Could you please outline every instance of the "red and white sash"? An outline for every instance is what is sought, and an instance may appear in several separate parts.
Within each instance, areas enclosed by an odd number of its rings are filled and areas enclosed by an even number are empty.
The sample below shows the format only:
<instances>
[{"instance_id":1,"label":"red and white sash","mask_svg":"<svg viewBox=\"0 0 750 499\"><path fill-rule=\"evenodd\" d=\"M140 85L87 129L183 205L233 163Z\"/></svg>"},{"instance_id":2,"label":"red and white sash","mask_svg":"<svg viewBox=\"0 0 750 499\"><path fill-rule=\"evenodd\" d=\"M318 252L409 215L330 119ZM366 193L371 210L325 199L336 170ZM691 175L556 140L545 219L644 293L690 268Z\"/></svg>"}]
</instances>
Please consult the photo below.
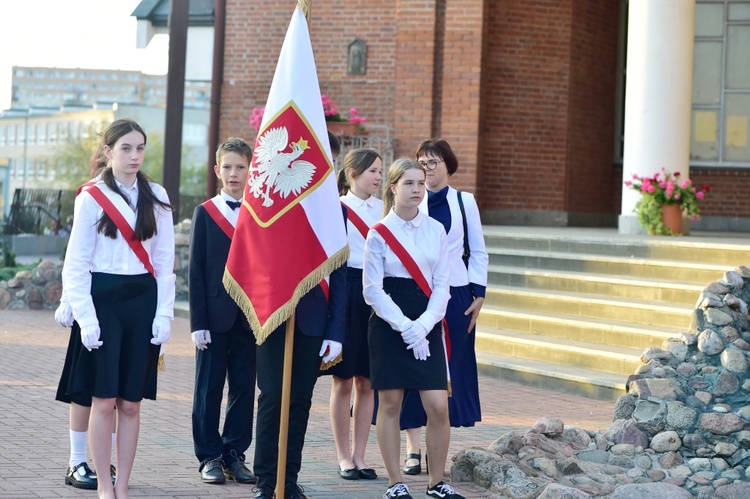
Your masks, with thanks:
<instances>
[{"instance_id":1,"label":"red and white sash","mask_svg":"<svg viewBox=\"0 0 750 499\"><path fill-rule=\"evenodd\" d=\"M202 204L211 218L227 236L231 240L233 237L235 228L237 221L237 215L232 208L229 207L221 196L222 195L218 195L206 201Z\"/></svg>"},{"instance_id":2,"label":"red and white sash","mask_svg":"<svg viewBox=\"0 0 750 499\"><path fill-rule=\"evenodd\" d=\"M413 279L428 298L431 296L432 292L428 279L431 280L432 276L429 266L425 260L421 258L419 264L412 255L414 255L418 257L422 255L421 251L414 246L408 243L408 239L405 238L410 249L409 250L403 245L383 222L378 222L373 227L382 237L407 270ZM450 358L451 348L448 326L445 318L442 319L443 333L443 339L447 358Z\"/></svg>"},{"instance_id":3,"label":"red and white sash","mask_svg":"<svg viewBox=\"0 0 750 499\"><path fill-rule=\"evenodd\" d=\"M347 214L347 218L352 224L359 232L365 240L367 238L367 234L369 231L369 227L367 223L359 216L353 208L349 206L343 201L340 202L346 209Z\"/></svg>"},{"instance_id":4,"label":"red and white sash","mask_svg":"<svg viewBox=\"0 0 750 499\"><path fill-rule=\"evenodd\" d=\"M135 214L127 205L121 197L117 194L114 202L96 185L91 185L86 190L113 221L125 240L148 271L155 276L155 272L150 260L149 256L141 241L137 240L132 227L123 214L123 212L128 213L133 225L135 224ZM121 204L120 208L116 207L115 204Z\"/></svg>"}]
</instances>

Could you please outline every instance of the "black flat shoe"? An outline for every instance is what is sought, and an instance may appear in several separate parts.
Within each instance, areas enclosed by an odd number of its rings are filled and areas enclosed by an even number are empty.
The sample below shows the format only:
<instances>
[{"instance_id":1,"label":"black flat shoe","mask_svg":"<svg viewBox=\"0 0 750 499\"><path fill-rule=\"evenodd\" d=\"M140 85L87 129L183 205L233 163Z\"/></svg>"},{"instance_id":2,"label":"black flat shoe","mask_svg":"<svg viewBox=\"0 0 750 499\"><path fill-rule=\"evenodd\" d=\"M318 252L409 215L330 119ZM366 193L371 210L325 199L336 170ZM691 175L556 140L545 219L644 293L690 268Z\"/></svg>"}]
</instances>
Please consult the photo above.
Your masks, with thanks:
<instances>
[{"instance_id":1,"label":"black flat shoe","mask_svg":"<svg viewBox=\"0 0 750 499\"><path fill-rule=\"evenodd\" d=\"M259 488L254 488L253 491L255 494L253 499L274 499L275 495L273 490L266 487L261 487Z\"/></svg>"},{"instance_id":2,"label":"black flat shoe","mask_svg":"<svg viewBox=\"0 0 750 499\"><path fill-rule=\"evenodd\" d=\"M242 484L253 484L257 482L255 475L248 469L242 461L235 461L227 467L223 465L223 472L226 478Z\"/></svg>"},{"instance_id":3,"label":"black flat shoe","mask_svg":"<svg viewBox=\"0 0 750 499\"><path fill-rule=\"evenodd\" d=\"M417 475L421 474L422 469L421 468L421 450L418 454L410 453L412 454L407 454L404 467L403 466L402 472L407 475ZM406 464L409 460L413 460L411 459L419 461L416 465L410 466Z\"/></svg>"},{"instance_id":4,"label":"black flat shoe","mask_svg":"<svg viewBox=\"0 0 750 499\"><path fill-rule=\"evenodd\" d=\"M70 485L76 488L91 490L97 488L98 484L96 475L88 466L86 462L83 462L73 467L69 467L65 479L65 484Z\"/></svg>"},{"instance_id":5,"label":"black flat shoe","mask_svg":"<svg viewBox=\"0 0 750 499\"><path fill-rule=\"evenodd\" d=\"M378 476L374 469L368 468L361 468L363 469L358 469L358 474L360 479L368 480L372 480L377 479Z\"/></svg>"},{"instance_id":6,"label":"black flat shoe","mask_svg":"<svg viewBox=\"0 0 750 499\"><path fill-rule=\"evenodd\" d=\"M360 475L358 470L356 467L354 468L344 470L339 465L338 473L340 477L346 480L356 480L360 478Z\"/></svg>"},{"instance_id":7,"label":"black flat shoe","mask_svg":"<svg viewBox=\"0 0 750 499\"><path fill-rule=\"evenodd\" d=\"M110 464L110 470L111 478L113 485L115 484L116 480L116 469L115 465Z\"/></svg>"},{"instance_id":8,"label":"black flat shoe","mask_svg":"<svg viewBox=\"0 0 750 499\"><path fill-rule=\"evenodd\" d=\"M222 466L223 462L220 457L204 463L200 471L201 479L204 483L217 484L224 484L226 481Z\"/></svg>"}]
</instances>

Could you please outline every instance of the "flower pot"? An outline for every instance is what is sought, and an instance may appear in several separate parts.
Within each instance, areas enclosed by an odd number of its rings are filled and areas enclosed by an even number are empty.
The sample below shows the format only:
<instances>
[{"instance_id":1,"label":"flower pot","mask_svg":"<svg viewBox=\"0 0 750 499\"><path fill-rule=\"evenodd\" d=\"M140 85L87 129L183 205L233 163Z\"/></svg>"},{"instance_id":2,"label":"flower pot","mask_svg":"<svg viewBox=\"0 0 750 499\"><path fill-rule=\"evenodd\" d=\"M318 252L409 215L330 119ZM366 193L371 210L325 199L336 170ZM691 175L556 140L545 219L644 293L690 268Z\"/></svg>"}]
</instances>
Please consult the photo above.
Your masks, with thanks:
<instances>
[{"instance_id":1,"label":"flower pot","mask_svg":"<svg viewBox=\"0 0 750 499\"><path fill-rule=\"evenodd\" d=\"M676 204L668 204L662 205L662 223L674 233L677 234L682 234L682 209L680 204L674 203Z\"/></svg>"},{"instance_id":2,"label":"flower pot","mask_svg":"<svg viewBox=\"0 0 750 499\"><path fill-rule=\"evenodd\" d=\"M360 125L356 123L347 122L331 121L326 121L327 128L331 133L337 136L353 136L357 134Z\"/></svg>"}]
</instances>

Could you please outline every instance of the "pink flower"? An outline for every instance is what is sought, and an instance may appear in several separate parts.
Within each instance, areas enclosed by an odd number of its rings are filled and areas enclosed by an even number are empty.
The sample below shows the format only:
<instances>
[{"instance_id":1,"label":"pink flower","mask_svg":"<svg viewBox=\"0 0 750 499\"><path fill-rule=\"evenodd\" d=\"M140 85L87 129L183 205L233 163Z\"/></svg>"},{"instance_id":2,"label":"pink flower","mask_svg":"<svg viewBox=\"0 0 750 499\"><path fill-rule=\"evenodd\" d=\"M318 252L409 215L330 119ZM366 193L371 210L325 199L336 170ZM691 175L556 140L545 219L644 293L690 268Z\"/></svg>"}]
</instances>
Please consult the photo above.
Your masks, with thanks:
<instances>
[{"instance_id":1,"label":"pink flower","mask_svg":"<svg viewBox=\"0 0 750 499\"><path fill-rule=\"evenodd\" d=\"M653 193L655 191L655 187L651 184L649 184L649 185L645 187L645 190L650 193Z\"/></svg>"},{"instance_id":2,"label":"pink flower","mask_svg":"<svg viewBox=\"0 0 750 499\"><path fill-rule=\"evenodd\" d=\"M697 198L700 200L704 199L705 196L703 192L701 191L699 191L695 193Z\"/></svg>"}]
</instances>

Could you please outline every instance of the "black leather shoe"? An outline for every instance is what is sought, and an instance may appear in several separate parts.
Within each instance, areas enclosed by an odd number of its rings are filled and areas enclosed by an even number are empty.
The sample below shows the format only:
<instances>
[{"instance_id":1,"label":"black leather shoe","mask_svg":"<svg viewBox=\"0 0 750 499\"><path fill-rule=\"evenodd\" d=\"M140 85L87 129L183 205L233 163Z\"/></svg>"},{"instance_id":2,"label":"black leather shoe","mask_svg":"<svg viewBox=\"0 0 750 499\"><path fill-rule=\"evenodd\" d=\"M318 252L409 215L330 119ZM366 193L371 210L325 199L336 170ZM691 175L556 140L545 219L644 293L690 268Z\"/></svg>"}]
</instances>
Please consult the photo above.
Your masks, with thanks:
<instances>
[{"instance_id":1,"label":"black leather shoe","mask_svg":"<svg viewBox=\"0 0 750 499\"><path fill-rule=\"evenodd\" d=\"M308 499L304 492L302 487L296 484L288 483L285 486L285 499Z\"/></svg>"},{"instance_id":2,"label":"black leather shoe","mask_svg":"<svg viewBox=\"0 0 750 499\"><path fill-rule=\"evenodd\" d=\"M412 454L407 454L404 466L402 470L404 474L409 475L417 475L421 474L422 469L421 468L421 450L418 454L410 453ZM417 460L417 464L412 466L406 464L410 460Z\"/></svg>"},{"instance_id":3,"label":"black leather shoe","mask_svg":"<svg viewBox=\"0 0 750 499\"><path fill-rule=\"evenodd\" d=\"M374 480L378 478L378 476L374 469L370 468L361 468L363 469L358 469L359 478L361 479L370 480Z\"/></svg>"},{"instance_id":4,"label":"black leather shoe","mask_svg":"<svg viewBox=\"0 0 750 499\"><path fill-rule=\"evenodd\" d=\"M253 499L274 499L275 495L273 490L266 487L261 487L259 488L254 488L253 491L255 494Z\"/></svg>"},{"instance_id":5,"label":"black leather shoe","mask_svg":"<svg viewBox=\"0 0 750 499\"><path fill-rule=\"evenodd\" d=\"M228 466L224 466L222 467L224 475L227 479L236 481L237 483L246 484L253 484L257 482L255 475L245 466L244 462L238 460L233 462Z\"/></svg>"},{"instance_id":6,"label":"black leather shoe","mask_svg":"<svg viewBox=\"0 0 750 499\"><path fill-rule=\"evenodd\" d=\"M202 466L200 472L202 481L206 483L217 484L224 484L226 480L222 469L223 463L220 457L206 462Z\"/></svg>"},{"instance_id":7,"label":"black leather shoe","mask_svg":"<svg viewBox=\"0 0 750 499\"><path fill-rule=\"evenodd\" d=\"M357 468L343 469L339 465L338 474L342 479L348 480L356 480L360 478L359 472Z\"/></svg>"},{"instance_id":8,"label":"black leather shoe","mask_svg":"<svg viewBox=\"0 0 750 499\"><path fill-rule=\"evenodd\" d=\"M116 469L115 465L110 465L110 470L111 478L113 485L115 484L116 480Z\"/></svg>"},{"instance_id":9,"label":"black leather shoe","mask_svg":"<svg viewBox=\"0 0 750 499\"><path fill-rule=\"evenodd\" d=\"M70 485L76 488L85 489L96 489L98 485L96 474L89 468L86 462L83 462L73 467L69 467L65 479L65 484Z\"/></svg>"}]
</instances>

